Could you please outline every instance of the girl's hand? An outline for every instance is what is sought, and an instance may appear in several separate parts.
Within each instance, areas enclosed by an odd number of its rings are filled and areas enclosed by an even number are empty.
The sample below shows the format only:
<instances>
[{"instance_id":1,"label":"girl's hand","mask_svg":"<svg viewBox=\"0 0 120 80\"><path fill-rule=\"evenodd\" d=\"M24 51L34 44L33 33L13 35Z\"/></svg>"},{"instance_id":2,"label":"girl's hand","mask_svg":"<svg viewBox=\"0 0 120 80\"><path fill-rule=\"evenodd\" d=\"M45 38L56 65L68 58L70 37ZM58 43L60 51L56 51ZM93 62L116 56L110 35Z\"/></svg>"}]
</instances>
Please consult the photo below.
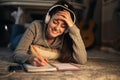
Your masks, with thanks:
<instances>
[{"instance_id":1,"label":"girl's hand","mask_svg":"<svg viewBox=\"0 0 120 80\"><path fill-rule=\"evenodd\" d=\"M31 46L34 50L36 53L35 52L36 56L33 58L32 59L31 64L35 66L44 66L49 64L46 62L48 62L47 58L44 58L41 54L36 48L35 46L31 45Z\"/></svg>"},{"instance_id":2,"label":"girl's hand","mask_svg":"<svg viewBox=\"0 0 120 80\"><path fill-rule=\"evenodd\" d=\"M64 11L58 11L55 15L59 17L61 19L65 21L69 27L73 27L74 23L70 14L71 13L66 10L62 10Z\"/></svg>"},{"instance_id":3,"label":"girl's hand","mask_svg":"<svg viewBox=\"0 0 120 80\"><path fill-rule=\"evenodd\" d=\"M45 58L40 58L42 59L35 57L34 58L32 64L34 66L44 66L48 64L47 62L49 61Z\"/></svg>"},{"instance_id":4,"label":"girl's hand","mask_svg":"<svg viewBox=\"0 0 120 80\"><path fill-rule=\"evenodd\" d=\"M39 58L34 56L32 56L28 58L27 63L28 63L34 66L43 66L48 65L48 61L47 58L42 58L44 57Z\"/></svg>"}]
</instances>

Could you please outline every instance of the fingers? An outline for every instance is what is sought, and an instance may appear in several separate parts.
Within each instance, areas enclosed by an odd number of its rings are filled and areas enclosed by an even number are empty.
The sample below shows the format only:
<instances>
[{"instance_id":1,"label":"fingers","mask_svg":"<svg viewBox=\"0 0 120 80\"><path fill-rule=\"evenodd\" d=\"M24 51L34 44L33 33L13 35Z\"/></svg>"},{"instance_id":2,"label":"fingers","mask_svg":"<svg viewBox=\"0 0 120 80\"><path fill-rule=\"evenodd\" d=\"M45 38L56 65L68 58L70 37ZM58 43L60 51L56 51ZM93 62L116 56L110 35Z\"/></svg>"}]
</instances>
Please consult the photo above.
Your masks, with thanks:
<instances>
[{"instance_id":1,"label":"fingers","mask_svg":"<svg viewBox=\"0 0 120 80\"><path fill-rule=\"evenodd\" d=\"M48 62L47 58L42 58L44 57L40 58L37 58L43 65L47 65L48 63L46 62Z\"/></svg>"},{"instance_id":2,"label":"fingers","mask_svg":"<svg viewBox=\"0 0 120 80\"><path fill-rule=\"evenodd\" d=\"M58 11L56 14L56 17L61 19L68 23L68 21L72 21L72 19L70 14L71 13L65 10L62 11Z\"/></svg>"},{"instance_id":3,"label":"fingers","mask_svg":"<svg viewBox=\"0 0 120 80\"><path fill-rule=\"evenodd\" d=\"M38 54L38 60L45 64L46 66L48 61L46 57L45 59L42 55Z\"/></svg>"},{"instance_id":4,"label":"fingers","mask_svg":"<svg viewBox=\"0 0 120 80\"><path fill-rule=\"evenodd\" d=\"M47 60L48 62L47 58L45 58L40 54L42 53L38 52L36 48L34 47L36 46L32 46L32 47L35 51L37 56L36 58L35 56L32 64L36 66L41 66L48 65Z\"/></svg>"},{"instance_id":5,"label":"fingers","mask_svg":"<svg viewBox=\"0 0 120 80\"><path fill-rule=\"evenodd\" d=\"M65 10L61 11L59 11L55 14L55 18L60 19L66 22L69 27L71 27L75 24L74 23L71 16L69 11Z\"/></svg>"},{"instance_id":6,"label":"fingers","mask_svg":"<svg viewBox=\"0 0 120 80\"><path fill-rule=\"evenodd\" d=\"M43 59L47 62L48 62L48 59L46 58Z\"/></svg>"},{"instance_id":7,"label":"fingers","mask_svg":"<svg viewBox=\"0 0 120 80\"><path fill-rule=\"evenodd\" d=\"M65 10L61 11L60 10L57 14L60 16L62 16L62 17L67 19L70 18L71 18L71 16L69 12Z\"/></svg>"},{"instance_id":8,"label":"fingers","mask_svg":"<svg viewBox=\"0 0 120 80\"><path fill-rule=\"evenodd\" d=\"M40 58L37 58L35 57L33 62L32 65L37 66L44 66L48 64L47 61L45 61L46 60L48 59L45 59L44 61L39 59Z\"/></svg>"}]
</instances>

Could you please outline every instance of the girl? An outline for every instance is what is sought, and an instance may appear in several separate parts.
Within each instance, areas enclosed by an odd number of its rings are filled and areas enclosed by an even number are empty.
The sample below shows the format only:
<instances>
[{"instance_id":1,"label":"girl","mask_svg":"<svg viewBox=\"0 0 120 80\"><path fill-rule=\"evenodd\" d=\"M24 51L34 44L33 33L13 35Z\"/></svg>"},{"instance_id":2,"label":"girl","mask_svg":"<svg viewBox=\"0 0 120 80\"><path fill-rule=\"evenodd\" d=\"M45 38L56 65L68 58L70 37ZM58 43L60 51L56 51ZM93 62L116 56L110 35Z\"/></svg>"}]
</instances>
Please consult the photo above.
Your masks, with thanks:
<instances>
[{"instance_id":1,"label":"girl","mask_svg":"<svg viewBox=\"0 0 120 80\"><path fill-rule=\"evenodd\" d=\"M87 55L83 41L80 34L80 31L75 24L76 18L75 13L74 13L72 5L71 6L68 2L61 0L63 1L59 1L48 10L46 17L44 22L41 22L36 20L32 22L25 32L20 41L17 47L14 52L13 58L15 62L20 63L29 63L35 66L40 66L47 65L47 63L49 59L46 59L46 56L43 57L39 56L37 57L31 54L30 51L30 46L32 45L36 45L51 49L56 49L61 53L59 53L60 55L53 59L63 59L63 58L67 60L67 58L70 58L76 62L82 64L86 63L87 59ZM72 43L69 47L68 45L70 44L65 45L68 42L64 42L67 38L66 34L67 34L71 37L68 39L70 39ZM71 55L68 57L66 57L66 52L68 56L69 53ZM39 52L42 54L44 54L45 53ZM47 56L50 55L52 54L47 54Z\"/></svg>"}]
</instances>

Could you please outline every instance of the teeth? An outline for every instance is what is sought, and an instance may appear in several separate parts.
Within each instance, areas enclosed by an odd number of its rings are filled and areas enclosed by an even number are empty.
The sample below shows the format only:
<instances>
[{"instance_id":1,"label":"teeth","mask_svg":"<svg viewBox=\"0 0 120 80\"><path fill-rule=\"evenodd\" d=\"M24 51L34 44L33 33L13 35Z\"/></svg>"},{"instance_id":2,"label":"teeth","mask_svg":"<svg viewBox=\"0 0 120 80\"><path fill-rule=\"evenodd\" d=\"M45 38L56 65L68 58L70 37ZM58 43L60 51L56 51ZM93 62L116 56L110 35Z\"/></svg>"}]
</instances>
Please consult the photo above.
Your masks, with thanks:
<instances>
[{"instance_id":1,"label":"teeth","mask_svg":"<svg viewBox=\"0 0 120 80\"><path fill-rule=\"evenodd\" d=\"M55 31L53 31L53 33L58 33Z\"/></svg>"},{"instance_id":2,"label":"teeth","mask_svg":"<svg viewBox=\"0 0 120 80\"><path fill-rule=\"evenodd\" d=\"M58 32L54 30L51 32L56 33Z\"/></svg>"}]
</instances>

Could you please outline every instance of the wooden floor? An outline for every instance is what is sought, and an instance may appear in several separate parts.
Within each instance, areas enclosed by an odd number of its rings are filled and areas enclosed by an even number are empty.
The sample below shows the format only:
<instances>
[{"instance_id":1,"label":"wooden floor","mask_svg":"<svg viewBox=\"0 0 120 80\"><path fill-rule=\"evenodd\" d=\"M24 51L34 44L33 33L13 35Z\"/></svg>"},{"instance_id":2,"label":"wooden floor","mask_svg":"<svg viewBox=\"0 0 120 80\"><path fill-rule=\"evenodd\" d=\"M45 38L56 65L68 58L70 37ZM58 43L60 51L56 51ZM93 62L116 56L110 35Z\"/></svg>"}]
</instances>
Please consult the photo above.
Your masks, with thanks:
<instances>
[{"instance_id":1,"label":"wooden floor","mask_svg":"<svg viewBox=\"0 0 120 80\"><path fill-rule=\"evenodd\" d=\"M2 48L0 48L0 80L120 80L120 55L115 54L101 51L97 50L91 50L87 51L88 53L88 61L85 65L75 64L76 65L80 67L82 69L79 71L64 71L52 72L48 72L32 73L28 73L24 71L16 72L8 72L8 66L12 65L16 65L17 64L12 62L11 54L12 56L12 51L8 49Z\"/></svg>"}]
</instances>

